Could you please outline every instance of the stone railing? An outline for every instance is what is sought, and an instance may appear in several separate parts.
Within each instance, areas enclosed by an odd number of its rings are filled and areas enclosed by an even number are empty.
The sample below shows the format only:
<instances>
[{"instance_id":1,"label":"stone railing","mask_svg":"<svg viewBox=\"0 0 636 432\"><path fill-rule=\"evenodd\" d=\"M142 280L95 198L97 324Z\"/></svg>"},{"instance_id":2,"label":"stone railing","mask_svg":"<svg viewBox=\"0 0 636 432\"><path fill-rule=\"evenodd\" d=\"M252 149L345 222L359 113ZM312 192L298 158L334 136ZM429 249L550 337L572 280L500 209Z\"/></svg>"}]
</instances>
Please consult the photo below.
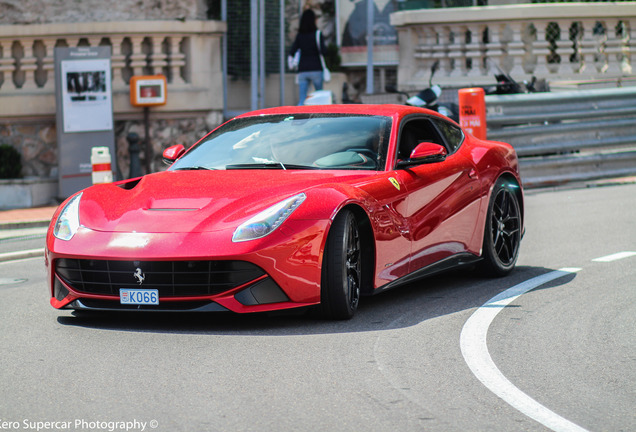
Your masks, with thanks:
<instances>
[{"instance_id":1,"label":"stone railing","mask_svg":"<svg viewBox=\"0 0 636 432\"><path fill-rule=\"evenodd\" d=\"M400 11L391 15L391 23L398 29L400 57L398 71L398 82L401 88L413 89L427 87L432 65L440 61L440 70L435 74L434 82L443 86L486 85L494 82L494 73L498 67L519 81L535 77L550 82L608 80L618 81L636 78L636 2L596 3L536 4Z\"/></svg>"},{"instance_id":2,"label":"stone railing","mask_svg":"<svg viewBox=\"0 0 636 432\"><path fill-rule=\"evenodd\" d=\"M0 119L44 117L55 116L54 47L65 47L110 45L112 50L111 64L112 72L113 107L116 118L140 111L130 106L128 81L132 75L165 74L168 81L168 104L152 111L185 112L223 111L221 55L221 37L226 29L225 23L214 21L176 21L142 21L17 25L0 25Z\"/></svg>"}]
</instances>

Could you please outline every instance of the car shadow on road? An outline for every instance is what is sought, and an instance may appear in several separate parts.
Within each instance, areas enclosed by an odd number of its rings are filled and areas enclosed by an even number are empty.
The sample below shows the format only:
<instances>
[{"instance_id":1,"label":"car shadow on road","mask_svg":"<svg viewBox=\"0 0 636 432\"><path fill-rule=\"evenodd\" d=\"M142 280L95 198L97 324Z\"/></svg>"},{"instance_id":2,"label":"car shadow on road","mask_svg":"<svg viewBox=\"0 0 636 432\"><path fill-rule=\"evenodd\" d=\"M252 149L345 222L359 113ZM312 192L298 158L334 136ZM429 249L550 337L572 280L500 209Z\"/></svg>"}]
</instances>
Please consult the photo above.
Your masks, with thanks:
<instances>
[{"instance_id":1,"label":"car shadow on road","mask_svg":"<svg viewBox=\"0 0 636 432\"><path fill-rule=\"evenodd\" d=\"M440 316L461 312L468 312L482 305L496 295L518 284L554 270L541 267L519 266L510 276L495 279L482 277L475 271L460 269L424 279L371 297L363 297L356 315L349 321L333 321L320 318L312 309L305 309L271 313L244 314L226 313L181 313L133 312L129 313L95 312L60 316L56 319L60 325L106 330L179 334L269 336L311 335L379 331L409 327ZM548 289L567 284L576 277L576 273L570 273L541 286L535 290Z\"/></svg>"}]
</instances>

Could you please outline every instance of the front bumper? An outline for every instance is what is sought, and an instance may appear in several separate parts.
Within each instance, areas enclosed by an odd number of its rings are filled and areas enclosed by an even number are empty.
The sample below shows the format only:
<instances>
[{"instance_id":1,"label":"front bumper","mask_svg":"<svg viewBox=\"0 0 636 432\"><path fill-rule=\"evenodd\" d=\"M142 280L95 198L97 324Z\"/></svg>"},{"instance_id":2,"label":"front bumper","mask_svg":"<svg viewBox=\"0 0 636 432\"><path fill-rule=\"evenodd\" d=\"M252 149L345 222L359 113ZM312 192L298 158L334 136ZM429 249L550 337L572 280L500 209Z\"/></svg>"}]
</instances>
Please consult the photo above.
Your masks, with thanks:
<instances>
[{"instance_id":1,"label":"front bumper","mask_svg":"<svg viewBox=\"0 0 636 432\"><path fill-rule=\"evenodd\" d=\"M71 241L61 241L49 234L47 241L46 259L52 306L59 309L95 310L200 311L230 311L240 313L280 310L312 305L320 302L320 263L325 225L303 220L288 222L285 227L260 240L235 244L224 240L221 232L193 233L159 233L153 234L100 232L81 228ZM159 305L122 305L119 298L119 288L147 288L159 289ZM225 262L245 263L244 267L239 266L235 276L221 273L221 284L201 282L202 277L218 282L214 269L205 271L203 276L197 267L200 262L212 263ZM145 279L142 285L133 277L137 267L144 272ZM153 266L167 266L178 270L168 272L161 268L155 270ZM83 267L92 267L91 271L83 272Z\"/></svg>"},{"instance_id":2,"label":"front bumper","mask_svg":"<svg viewBox=\"0 0 636 432\"><path fill-rule=\"evenodd\" d=\"M241 312L253 312L284 309L305 306L291 301L274 281L266 276L261 276L253 280L214 295L207 295L189 296L183 295L159 297L159 305L138 305L122 304L118 295L114 293L104 294L97 294L80 291L56 273L53 288L52 306L62 309L106 311L146 311L169 312L224 312L228 311Z\"/></svg>"}]
</instances>

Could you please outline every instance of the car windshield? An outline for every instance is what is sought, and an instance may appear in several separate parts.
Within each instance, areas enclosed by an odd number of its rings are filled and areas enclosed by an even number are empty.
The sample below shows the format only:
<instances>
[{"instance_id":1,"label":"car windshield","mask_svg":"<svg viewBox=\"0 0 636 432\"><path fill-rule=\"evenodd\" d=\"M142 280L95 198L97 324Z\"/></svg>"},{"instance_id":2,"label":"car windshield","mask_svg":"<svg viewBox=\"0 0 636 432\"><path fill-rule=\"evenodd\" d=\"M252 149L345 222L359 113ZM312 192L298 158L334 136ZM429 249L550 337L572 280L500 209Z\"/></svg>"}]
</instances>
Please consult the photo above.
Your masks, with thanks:
<instances>
[{"instance_id":1,"label":"car windshield","mask_svg":"<svg viewBox=\"0 0 636 432\"><path fill-rule=\"evenodd\" d=\"M366 115L302 114L288 114L237 118L224 124L171 166L170 170L233 169L308 169L380 170L384 168L391 125L391 117Z\"/></svg>"}]
</instances>

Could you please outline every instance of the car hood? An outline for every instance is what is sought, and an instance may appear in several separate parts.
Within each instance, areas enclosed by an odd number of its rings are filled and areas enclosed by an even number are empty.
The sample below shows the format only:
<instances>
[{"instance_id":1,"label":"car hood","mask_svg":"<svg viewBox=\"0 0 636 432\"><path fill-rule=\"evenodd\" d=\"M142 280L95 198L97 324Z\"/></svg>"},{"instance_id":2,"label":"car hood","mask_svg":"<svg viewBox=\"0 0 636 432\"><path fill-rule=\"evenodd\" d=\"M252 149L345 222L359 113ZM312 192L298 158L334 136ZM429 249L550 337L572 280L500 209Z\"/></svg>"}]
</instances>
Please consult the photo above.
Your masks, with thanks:
<instances>
[{"instance_id":1,"label":"car hood","mask_svg":"<svg viewBox=\"0 0 636 432\"><path fill-rule=\"evenodd\" d=\"M164 233L175 232L202 232L233 229L250 217L276 203L295 194L329 183L355 183L373 174L369 172L256 170L221 170L217 171L168 171L149 175L130 181L92 186L84 190L80 204L80 224L95 231Z\"/></svg>"}]
</instances>

